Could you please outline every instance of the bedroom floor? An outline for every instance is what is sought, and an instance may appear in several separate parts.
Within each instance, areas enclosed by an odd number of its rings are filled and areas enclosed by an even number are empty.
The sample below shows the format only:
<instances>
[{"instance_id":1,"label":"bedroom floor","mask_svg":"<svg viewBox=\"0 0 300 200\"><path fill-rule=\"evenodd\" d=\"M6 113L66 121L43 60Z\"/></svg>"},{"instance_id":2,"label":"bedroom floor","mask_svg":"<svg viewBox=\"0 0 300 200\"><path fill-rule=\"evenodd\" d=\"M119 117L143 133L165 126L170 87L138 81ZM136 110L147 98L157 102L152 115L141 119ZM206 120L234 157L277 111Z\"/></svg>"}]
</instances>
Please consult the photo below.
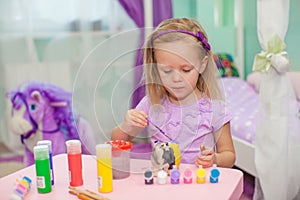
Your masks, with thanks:
<instances>
[{"instance_id":1,"label":"bedroom floor","mask_svg":"<svg viewBox=\"0 0 300 200\"><path fill-rule=\"evenodd\" d=\"M21 156L18 156L10 158L5 158L5 159L0 157L0 178L16 171L22 168L23 168L22 159L22 157ZM244 191L240 199L241 200L251 200L253 196L254 190L254 181L255 181L254 177L244 172ZM0 144L0 154L2 155L6 153L9 151L1 142Z\"/></svg>"}]
</instances>

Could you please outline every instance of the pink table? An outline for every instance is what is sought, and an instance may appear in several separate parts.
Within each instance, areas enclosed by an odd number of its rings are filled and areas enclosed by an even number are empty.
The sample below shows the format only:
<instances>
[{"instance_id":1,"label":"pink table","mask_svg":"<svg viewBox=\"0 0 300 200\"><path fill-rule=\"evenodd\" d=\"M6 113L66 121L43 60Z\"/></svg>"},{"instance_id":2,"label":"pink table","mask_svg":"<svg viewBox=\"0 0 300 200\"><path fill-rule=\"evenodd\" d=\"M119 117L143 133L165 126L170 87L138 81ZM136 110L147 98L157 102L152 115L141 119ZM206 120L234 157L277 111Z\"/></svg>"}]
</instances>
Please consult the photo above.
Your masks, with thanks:
<instances>
[{"instance_id":1,"label":"pink table","mask_svg":"<svg viewBox=\"0 0 300 200\"><path fill-rule=\"evenodd\" d=\"M150 160L143 160L131 159L131 175L127 178L113 181L113 193L101 194L110 199L116 200L123 199L137 199L141 200L154 199L183 199L185 198L190 200L195 199L239 199L243 191L243 173L240 171L235 169L219 168L220 172L219 183L209 183L209 169L207 169L207 182L204 184L197 184L194 177L193 184L184 184L181 179L180 184L176 185L168 183L164 185L159 185L155 176L153 185L145 185L143 175L144 171L151 166ZM55 183L51 193L45 194L40 194L37 192L35 178L35 169L34 165L23 169L0 179L0 196L1 200L7 200L15 187L16 179L20 179L25 175L29 177L33 180L32 187L29 194L28 193L25 199L27 200L62 199L77 199L77 197L68 193L69 180L68 175L67 158L66 154L56 155L53 159ZM84 185L78 188L84 189L88 189L93 191L97 191L97 180L96 161L94 156L87 155L83 155L83 173ZM180 164L180 171L182 171L188 167L193 171L195 177L196 167L194 165Z\"/></svg>"}]
</instances>

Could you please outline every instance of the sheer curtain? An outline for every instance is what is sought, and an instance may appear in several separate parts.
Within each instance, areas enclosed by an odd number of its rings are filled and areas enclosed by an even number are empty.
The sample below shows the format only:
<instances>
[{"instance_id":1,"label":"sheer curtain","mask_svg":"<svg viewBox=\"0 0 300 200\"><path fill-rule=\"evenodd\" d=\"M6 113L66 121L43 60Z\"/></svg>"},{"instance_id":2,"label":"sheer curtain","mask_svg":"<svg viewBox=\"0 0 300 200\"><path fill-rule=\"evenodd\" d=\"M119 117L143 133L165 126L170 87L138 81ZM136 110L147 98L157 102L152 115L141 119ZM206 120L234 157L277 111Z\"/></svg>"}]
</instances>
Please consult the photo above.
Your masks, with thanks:
<instances>
[{"instance_id":1,"label":"sheer curtain","mask_svg":"<svg viewBox=\"0 0 300 200\"><path fill-rule=\"evenodd\" d=\"M297 109L296 98L291 85L290 81L287 77L286 72L290 69L284 42L289 22L289 0L257 0L258 27L258 34L259 40L262 50L261 54L256 55L253 70L262 72L259 101L260 99L259 122L257 126L255 144L255 163L258 176L256 180L256 185L254 199L299 199L299 196L295 198L298 192L300 185L300 174L299 170L300 164L300 159L299 155L300 149L300 122L297 116Z\"/></svg>"},{"instance_id":2,"label":"sheer curtain","mask_svg":"<svg viewBox=\"0 0 300 200\"><path fill-rule=\"evenodd\" d=\"M85 104L89 97L100 102L112 101L107 99L113 97L107 96L118 80L120 83L120 77L127 73L126 86L122 88L121 94L130 94L133 86L133 74L130 80L130 71L134 65L134 53L129 53L123 56L115 49L133 49L137 47L139 33L135 30L136 26L121 6L117 0L55 0L49 1L29 0L12 0L10 1L0 1L0 96L1 100L0 107L0 142L4 144L16 154L21 154L23 150L18 137L11 132L9 126L11 108L10 103L5 97L6 90L14 89L25 80L38 80L51 82L73 92L75 97L74 102L74 108L91 123L96 135L97 142L107 141L107 137L103 134L115 125L114 120L109 118L111 112L105 104L99 104L97 108L92 105ZM108 113L102 121L106 126L105 130L100 127L95 113ZM115 95L116 105L125 105L121 96ZM113 60L114 65L102 65L108 62L107 57ZM84 71L89 65L94 67L92 71ZM119 116L120 108L116 106L115 113ZM101 78L101 72L105 71L105 75ZM95 69L99 72L95 77ZM93 96L87 96L92 91ZM115 41L109 39L114 37ZM101 92L95 91L98 88Z\"/></svg>"}]
</instances>

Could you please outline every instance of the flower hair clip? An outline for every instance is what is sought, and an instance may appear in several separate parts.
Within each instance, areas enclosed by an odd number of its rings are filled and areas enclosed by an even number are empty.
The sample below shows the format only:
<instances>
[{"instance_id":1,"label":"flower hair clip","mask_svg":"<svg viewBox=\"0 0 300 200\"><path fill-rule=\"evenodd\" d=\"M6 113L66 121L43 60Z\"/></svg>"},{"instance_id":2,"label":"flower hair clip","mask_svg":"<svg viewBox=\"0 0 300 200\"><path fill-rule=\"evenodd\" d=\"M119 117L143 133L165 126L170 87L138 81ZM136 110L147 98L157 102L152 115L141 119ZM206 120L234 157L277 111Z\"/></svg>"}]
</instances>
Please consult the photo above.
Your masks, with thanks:
<instances>
[{"instance_id":1,"label":"flower hair clip","mask_svg":"<svg viewBox=\"0 0 300 200\"><path fill-rule=\"evenodd\" d=\"M152 37L152 42L159 37L163 35L168 33L172 33L176 32L183 33L191 35L195 37L200 41L201 41L205 50L210 51L211 48L208 42L201 31L198 31L196 34L192 32L184 30L166 30L168 31L164 31L157 34Z\"/></svg>"},{"instance_id":2,"label":"flower hair clip","mask_svg":"<svg viewBox=\"0 0 300 200\"><path fill-rule=\"evenodd\" d=\"M204 47L208 52L211 48L209 44L204 36L201 31L198 31L195 36L199 39L197 40L199 40L203 43Z\"/></svg>"}]
</instances>

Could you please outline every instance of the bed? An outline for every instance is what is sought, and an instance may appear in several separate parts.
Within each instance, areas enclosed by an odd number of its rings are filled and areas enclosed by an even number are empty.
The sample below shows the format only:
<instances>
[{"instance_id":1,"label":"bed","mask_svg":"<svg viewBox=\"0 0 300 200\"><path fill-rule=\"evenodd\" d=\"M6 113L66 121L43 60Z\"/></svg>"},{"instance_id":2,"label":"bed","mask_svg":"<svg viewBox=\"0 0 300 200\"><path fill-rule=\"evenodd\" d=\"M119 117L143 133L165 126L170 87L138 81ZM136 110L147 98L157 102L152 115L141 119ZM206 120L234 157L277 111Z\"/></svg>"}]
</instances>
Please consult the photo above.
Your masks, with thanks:
<instances>
[{"instance_id":1,"label":"bed","mask_svg":"<svg viewBox=\"0 0 300 200\"><path fill-rule=\"evenodd\" d=\"M255 138L256 127L258 116L259 92L260 73L252 73L248 75L247 80L244 80L238 77L223 77L219 80L222 85L225 97L225 100L229 103L231 112L234 118L231 121L231 131L236 152L236 161L235 165L239 168L256 177L257 177L254 160ZM294 89L297 98L298 110L298 114L300 111L300 72L288 72L287 74L290 79Z\"/></svg>"},{"instance_id":2,"label":"bed","mask_svg":"<svg viewBox=\"0 0 300 200\"><path fill-rule=\"evenodd\" d=\"M258 112L258 94L253 87L250 86L247 82L242 79L238 77L224 77L220 80L222 84L224 92L225 100L229 103L231 112L233 117L231 121L231 131L236 152L236 161L235 165L239 168L254 176L257 176L254 163L254 147L253 143L255 136L256 123Z\"/></svg>"}]
</instances>

